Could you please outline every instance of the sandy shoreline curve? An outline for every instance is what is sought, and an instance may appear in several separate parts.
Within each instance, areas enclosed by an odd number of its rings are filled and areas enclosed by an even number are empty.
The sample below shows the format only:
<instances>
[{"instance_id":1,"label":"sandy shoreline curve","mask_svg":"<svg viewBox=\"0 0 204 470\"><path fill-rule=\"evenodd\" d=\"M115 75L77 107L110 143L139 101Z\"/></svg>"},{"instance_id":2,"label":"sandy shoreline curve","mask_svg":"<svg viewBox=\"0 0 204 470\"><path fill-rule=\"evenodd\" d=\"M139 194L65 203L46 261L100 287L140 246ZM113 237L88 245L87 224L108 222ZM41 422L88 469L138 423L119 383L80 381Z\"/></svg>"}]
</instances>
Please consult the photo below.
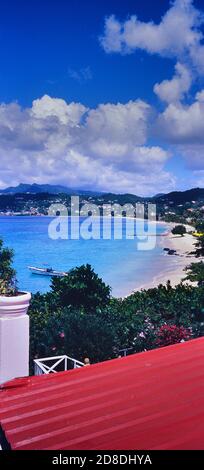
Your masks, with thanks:
<instances>
[{"instance_id":1,"label":"sandy shoreline curve","mask_svg":"<svg viewBox=\"0 0 204 470\"><path fill-rule=\"evenodd\" d=\"M194 231L193 226L185 225L187 232L183 237L177 235L173 235L171 231L174 226L179 224L171 223L166 223L167 229L167 233L157 237L157 244L162 250L165 248L176 250L177 255L168 255L165 251L161 259L161 271L149 281L136 288L134 291L139 291L143 289L148 289L156 287L160 284L165 285L170 279L172 287L174 287L179 284L186 274L184 268L194 262L198 262L204 259L200 258L197 258L193 255L189 254L195 250L196 239L190 232ZM184 281L185 284L197 285L196 284L189 281Z\"/></svg>"}]
</instances>

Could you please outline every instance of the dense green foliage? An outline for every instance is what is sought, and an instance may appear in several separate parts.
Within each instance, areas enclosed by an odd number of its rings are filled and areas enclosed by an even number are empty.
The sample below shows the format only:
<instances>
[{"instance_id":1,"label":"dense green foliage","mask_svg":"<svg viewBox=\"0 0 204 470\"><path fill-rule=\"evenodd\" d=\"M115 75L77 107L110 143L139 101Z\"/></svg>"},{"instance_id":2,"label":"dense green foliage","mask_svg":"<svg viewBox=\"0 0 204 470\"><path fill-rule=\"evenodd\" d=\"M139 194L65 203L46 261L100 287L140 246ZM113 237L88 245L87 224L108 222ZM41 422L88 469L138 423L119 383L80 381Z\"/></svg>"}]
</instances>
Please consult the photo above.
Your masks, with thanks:
<instances>
[{"instance_id":1,"label":"dense green foliage","mask_svg":"<svg viewBox=\"0 0 204 470\"><path fill-rule=\"evenodd\" d=\"M196 256L198 257L202 256L203 258L204 254L204 235L201 236L197 238L196 247Z\"/></svg>"},{"instance_id":2,"label":"dense green foliage","mask_svg":"<svg viewBox=\"0 0 204 470\"><path fill-rule=\"evenodd\" d=\"M172 230L172 234L175 235L179 235L184 236L184 235L186 232L186 227L182 225L176 225Z\"/></svg>"},{"instance_id":3,"label":"dense green foliage","mask_svg":"<svg viewBox=\"0 0 204 470\"><path fill-rule=\"evenodd\" d=\"M196 257L203 257L204 255L204 227L203 216L201 220L201 218L198 218L198 219L195 223L196 232L200 234L199 235L197 238L196 245L195 243L196 248L195 253Z\"/></svg>"},{"instance_id":4,"label":"dense green foliage","mask_svg":"<svg viewBox=\"0 0 204 470\"><path fill-rule=\"evenodd\" d=\"M53 356L65 353L82 361L87 355L93 363L118 356L122 348L132 348L131 352L137 352L158 347L158 339L161 335L161 327L166 325L174 328L170 336L171 342L177 342L176 338L187 339L204 335L204 287L194 287L181 284L174 288L168 282L166 286L161 285L156 288L137 292L124 299L110 298L110 290L88 265L72 270L70 282L66 279L61 279L57 282L53 281L51 292L44 295L37 294L33 296L30 309L31 331L31 359L38 357ZM75 284L79 290L79 299L76 295ZM183 337L181 332L188 332ZM87 299L85 293L88 293Z\"/></svg>"},{"instance_id":5,"label":"dense green foliage","mask_svg":"<svg viewBox=\"0 0 204 470\"><path fill-rule=\"evenodd\" d=\"M200 286L204 285L204 262L202 261L201 261L197 263L192 263L184 269L187 273L186 280L190 280L192 282L197 282L199 286Z\"/></svg>"},{"instance_id":6,"label":"dense green foliage","mask_svg":"<svg viewBox=\"0 0 204 470\"><path fill-rule=\"evenodd\" d=\"M98 276L94 271L89 264L70 270L68 276L61 278L53 278L51 287L53 296L58 306L65 307L70 305L74 307L84 309L88 313L95 312L96 308L102 308L106 306L110 299L110 294L111 290Z\"/></svg>"},{"instance_id":7,"label":"dense green foliage","mask_svg":"<svg viewBox=\"0 0 204 470\"><path fill-rule=\"evenodd\" d=\"M13 250L12 250L8 248L4 247L3 242L4 241L0 240L0 295L15 295L16 289L16 279L15 277L16 273L12 266L12 265L14 254Z\"/></svg>"}]
</instances>

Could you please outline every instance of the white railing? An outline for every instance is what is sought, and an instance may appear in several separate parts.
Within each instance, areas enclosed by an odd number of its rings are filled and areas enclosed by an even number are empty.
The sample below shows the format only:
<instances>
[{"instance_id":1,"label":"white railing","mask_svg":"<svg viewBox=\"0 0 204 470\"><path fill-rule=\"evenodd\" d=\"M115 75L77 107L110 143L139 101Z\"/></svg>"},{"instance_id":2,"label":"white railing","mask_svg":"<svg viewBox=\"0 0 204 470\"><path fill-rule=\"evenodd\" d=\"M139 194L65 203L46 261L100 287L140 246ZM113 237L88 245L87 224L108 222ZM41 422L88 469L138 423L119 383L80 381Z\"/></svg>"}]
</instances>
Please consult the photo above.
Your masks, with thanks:
<instances>
[{"instance_id":1,"label":"white railing","mask_svg":"<svg viewBox=\"0 0 204 470\"><path fill-rule=\"evenodd\" d=\"M66 371L70 369L74 369L83 367L84 365L83 363L66 355L62 355L64 356L59 356L51 357L36 359L34 361L34 374L37 375L56 373L60 371Z\"/></svg>"}]
</instances>

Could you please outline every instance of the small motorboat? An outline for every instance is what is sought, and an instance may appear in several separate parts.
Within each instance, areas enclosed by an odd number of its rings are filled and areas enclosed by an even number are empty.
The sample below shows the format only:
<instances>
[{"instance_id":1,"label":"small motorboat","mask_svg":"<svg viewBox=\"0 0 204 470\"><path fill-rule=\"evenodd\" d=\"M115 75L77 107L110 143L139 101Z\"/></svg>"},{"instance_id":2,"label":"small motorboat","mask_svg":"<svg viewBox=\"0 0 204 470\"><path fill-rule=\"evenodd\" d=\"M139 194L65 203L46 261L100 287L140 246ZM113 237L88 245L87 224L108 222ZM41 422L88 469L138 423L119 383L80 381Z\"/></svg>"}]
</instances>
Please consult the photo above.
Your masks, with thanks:
<instances>
[{"instance_id":1,"label":"small motorboat","mask_svg":"<svg viewBox=\"0 0 204 470\"><path fill-rule=\"evenodd\" d=\"M28 269L34 274L47 276L56 277L62 277L67 276L67 273L65 272L58 271L48 267L49 268L41 268L30 266L28 266Z\"/></svg>"}]
</instances>

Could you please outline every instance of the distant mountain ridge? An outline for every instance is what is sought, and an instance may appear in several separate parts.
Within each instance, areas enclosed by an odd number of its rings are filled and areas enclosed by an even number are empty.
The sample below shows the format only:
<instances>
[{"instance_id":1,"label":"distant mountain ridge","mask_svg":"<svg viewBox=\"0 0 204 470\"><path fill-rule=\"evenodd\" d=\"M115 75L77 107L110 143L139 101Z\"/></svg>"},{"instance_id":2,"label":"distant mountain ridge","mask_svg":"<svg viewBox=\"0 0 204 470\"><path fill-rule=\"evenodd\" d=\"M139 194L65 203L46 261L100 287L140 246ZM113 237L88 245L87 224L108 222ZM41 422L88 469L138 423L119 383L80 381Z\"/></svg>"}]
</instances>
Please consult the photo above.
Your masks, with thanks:
<instances>
[{"instance_id":1,"label":"distant mountain ridge","mask_svg":"<svg viewBox=\"0 0 204 470\"><path fill-rule=\"evenodd\" d=\"M196 201L204 199L204 188L193 188L188 190L182 191L175 191L168 193L160 193L152 197L142 197L135 194L124 194L106 193L95 191L90 191L81 189L77 189L69 188L65 186L61 185L41 184L24 184L22 183L15 187L9 187L0 191L0 195L5 195L28 194L38 194L45 193L57 195L58 194L75 195L82 196L101 197L104 202L109 201L114 202L116 201L121 204L128 203L134 203L138 201L149 201L162 204L166 203L181 204L188 202Z\"/></svg>"},{"instance_id":2,"label":"distant mountain ridge","mask_svg":"<svg viewBox=\"0 0 204 470\"><path fill-rule=\"evenodd\" d=\"M163 203L173 202L175 204L182 204L188 202L197 201L201 199L204 199L204 188L194 188L184 191L174 191L166 194L158 195L155 199Z\"/></svg>"},{"instance_id":3,"label":"distant mountain ridge","mask_svg":"<svg viewBox=\"0 0 204 470\"><path fill-rule=\"evenodd\" d=\"M59 194L61 193L69 195L97 195L95 196L102 194L101 192L84 190L72 189L62 185L39 184L33 183L35 184L26 184L20 183L18 186L14 187L9 187L5 189L1 190L0 188L0 194L4 194L11 195L23 193L36 194L40 193Z\"/></svg>"}]
</instances>

